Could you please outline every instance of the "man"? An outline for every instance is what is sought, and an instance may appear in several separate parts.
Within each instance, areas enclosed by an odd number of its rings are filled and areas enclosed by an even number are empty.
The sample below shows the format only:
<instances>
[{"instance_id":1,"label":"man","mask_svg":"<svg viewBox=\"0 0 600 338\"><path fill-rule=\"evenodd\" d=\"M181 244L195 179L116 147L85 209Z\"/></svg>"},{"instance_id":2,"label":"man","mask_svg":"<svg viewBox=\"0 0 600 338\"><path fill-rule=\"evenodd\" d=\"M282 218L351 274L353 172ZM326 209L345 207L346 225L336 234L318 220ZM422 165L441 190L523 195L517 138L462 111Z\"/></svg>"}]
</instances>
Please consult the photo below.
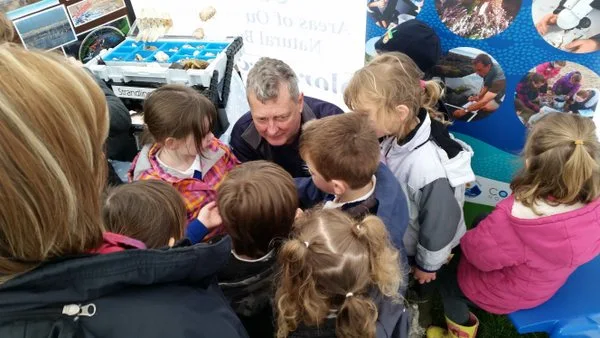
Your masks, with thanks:
<instances>
[{"instance_id":1,"label":"man","mask_svg":"<svg viewBox=\"0 0 600 338\"><path fill-rule=\"evenodd\" d=\"M497 109L502 101L505 94L506 80L503 72L498 65L494 64L490 56L486 54L479 54L473 59L472 64L475 72L484 79L483 86L478 95L469 97L469 101L473 103L466 108L457 110L453 113L454 117L458 118L462 117L471 112L478 111L479 116L488 115Z\"/></svg>"},{"instance_id":2,"label":"man","mask_svg":"<svg viewBox=\"0 0 600 338\"><path fill-rule=\"evenodd\" d=\"M237 121L232 130L230 145L234 154L242 162L257 160L267 160L279 164L294 177L305 177L310 176L305 164L299 154L298 146L301 127L305 122L327 116L343 113L341 109L334 105L320 100L304 96L299 90L297 77L293 70L282 61L270 58L261 58L249 72L247 82L247 97L251 111L245 114Z\"/></svg>"}]
</instances>

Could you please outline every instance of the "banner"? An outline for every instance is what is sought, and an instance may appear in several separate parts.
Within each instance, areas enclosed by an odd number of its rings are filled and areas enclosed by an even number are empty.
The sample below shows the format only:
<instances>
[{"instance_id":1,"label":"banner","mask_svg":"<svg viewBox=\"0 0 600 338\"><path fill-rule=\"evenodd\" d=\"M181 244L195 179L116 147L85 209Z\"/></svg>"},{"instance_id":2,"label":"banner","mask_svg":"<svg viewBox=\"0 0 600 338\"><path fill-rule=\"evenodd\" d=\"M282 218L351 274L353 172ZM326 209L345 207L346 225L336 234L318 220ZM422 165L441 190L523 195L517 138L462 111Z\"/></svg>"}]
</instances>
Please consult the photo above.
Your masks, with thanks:
<instances>
[{"instance_id":1,"label":"banner","mask_svg":"<svg viewBox=\"0 0 600 338\"><path fill-rule=\"evenodd\" d=\"M556 111L579 114L598 120L598 106L585 96L600 96L600 51L600 8L594 8L590 1L566 1L562 7L559 0L483 0L471 1L449 0L368 0L363 3L367 18L366 41L367 59L375 54L374 44L390 29L416 17L433 28L441 40L443 57L432 72L433 77L445 83L447 108L453 124L450 129L459 138L470 144L476 153L471 164L479 180L468 191L466 212L471 214L488 209L509 194L508 183L521 164L519 156L524 144L527 128L535 124L545 114ZM472 104L469 99L478 95L487 80L491 83L504 84L494 102L474 113L463 109ZM501 79L503 73L506 81L493 81L477 74L473 61L480 54L488 55L497 71L496 80ZM521 81L525 86L535 73L543 74L544 82L541 87L520 96L523 100L515 100L516 89ZM567 83L571 77L580 78L577 90L562 90L556 82ZM581 100L588 102L581 105L574 104ZM565 105L564 100L570 101L571 105ZM580 98L578 92L586 92Z\"/></svg>"}]
</instances>

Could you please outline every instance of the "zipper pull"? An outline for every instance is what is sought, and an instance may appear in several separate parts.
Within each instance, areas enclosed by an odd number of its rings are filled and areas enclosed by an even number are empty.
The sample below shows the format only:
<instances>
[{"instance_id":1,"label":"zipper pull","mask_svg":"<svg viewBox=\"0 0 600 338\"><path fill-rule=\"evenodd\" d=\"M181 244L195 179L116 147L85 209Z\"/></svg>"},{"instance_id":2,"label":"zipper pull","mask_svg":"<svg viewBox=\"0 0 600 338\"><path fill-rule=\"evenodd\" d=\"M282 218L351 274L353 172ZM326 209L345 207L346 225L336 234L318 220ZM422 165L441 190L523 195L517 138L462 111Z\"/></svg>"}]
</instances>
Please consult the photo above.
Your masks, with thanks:
<instances>
[{"instance_id":1,"label":"zipper pull","mask_svg":"<svg viewBox=\"0 0 600 338\"><path fill-rule=\"evenodd\" d=\"M90 317L94 316L96 312L96 308L95 304L91 303L90 304L84 305L70 304L63 307L62 313L68 316L72 316L79 317L81 316Z\"/></svg>"}]
</instances>

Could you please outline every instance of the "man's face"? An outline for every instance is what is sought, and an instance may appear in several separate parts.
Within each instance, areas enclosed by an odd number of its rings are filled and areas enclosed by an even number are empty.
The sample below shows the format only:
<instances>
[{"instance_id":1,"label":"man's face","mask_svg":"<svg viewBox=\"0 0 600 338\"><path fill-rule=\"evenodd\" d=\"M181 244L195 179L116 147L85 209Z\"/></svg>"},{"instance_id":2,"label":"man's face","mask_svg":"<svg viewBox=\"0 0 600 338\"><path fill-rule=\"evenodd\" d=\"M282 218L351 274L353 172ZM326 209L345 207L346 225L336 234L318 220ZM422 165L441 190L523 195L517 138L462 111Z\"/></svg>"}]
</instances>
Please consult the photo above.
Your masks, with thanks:
<instances>
[{"instance_id":1,"label":"man's face","mask_svg":"<svg viewBox=\"0 0 600 338\"><path fill-rule=\"evenodd\" d=\"M479 76L484 77L490 72L492 66L491 64L486 66L482 63L480 62L478 62L473 65L474 70Z\"/></svg>"},{"instance_id":2,"label":"man's face","mask_svg":"<svg viewBox=\"0 0 600 338\"><path fill-rule=\"evenodd\" d=\"M295 98L290 97L287 84L280 84L279 89L279 94L277 98L263 103L259 101L253 93L248 93L248 100L253 121L258 132L271 146L279 146L292 143L299 133L301 122L301 114L303 107L303 93Z\"/></svg>"}]
</instances>

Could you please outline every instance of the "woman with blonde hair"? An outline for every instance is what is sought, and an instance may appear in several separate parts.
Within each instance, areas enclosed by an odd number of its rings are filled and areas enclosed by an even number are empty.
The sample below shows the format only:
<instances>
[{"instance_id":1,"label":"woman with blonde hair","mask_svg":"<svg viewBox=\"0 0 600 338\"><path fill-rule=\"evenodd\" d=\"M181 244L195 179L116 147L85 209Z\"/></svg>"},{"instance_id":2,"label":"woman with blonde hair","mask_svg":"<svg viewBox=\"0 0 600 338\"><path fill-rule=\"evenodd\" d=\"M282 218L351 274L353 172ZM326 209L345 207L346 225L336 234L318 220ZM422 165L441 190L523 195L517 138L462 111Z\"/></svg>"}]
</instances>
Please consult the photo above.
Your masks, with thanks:
<instances>
[{"instance_id":1,"label":"woman with blonde hair","mask_svg":"<svg viewBox=\"0 0 600 338\"><path fill-rule=\"evenodd\" d=\"M458 278L452 275L445 285L455 285L454 290L446 289L442 294L449 332L438 328L430 328L427 333L428 338L449 337L474 337L476 318L468 312L467 301L489 312L497 314L505 314L538 306L552 297L575 269L600 254L600 152L600 145L595 133L595 126L592 120L572 114L554 113L543 118L533 127L526 143L523 154L525 165L511 183L512 195L499 203L494 211L474 228L466 233L461 241L462 256L458 268Z\"/></svg>"},{"instance_id":2,"label":"woman with blonde hair","mask_svg":"<svg viewBox=\"0 0 600 338\"><path fill-rule=\"evenodd\" d=\"M408 337L408 317L398 292L402 282L398 253L391 243L385 226L377 216L369 216L359 223L339 209L323 209L307 212L296 222L294 234L282 247L278 257L281 270L276 296L278 319L277 337L362 337L366 338L383 337Z\"/></svg>"},{"instance_id":3,"label":"woman with blonde hair","mask_svg":"<svg viewBox=\"0 0 600 338\"><path fill-rule=\"evenodd\" d=\"M247 337L242 326L212 282L215 273L229 259L230 241L224 240L208 246L179 247L168 250L135 250L145 247L141 242L104 231L101 213L101 193L105 180L106 164L102 149L108 133L109 122L106 101L102 92L91 76L59 55L27 51L13 44L0 45L0 170L0 311L0 337L185 337L192 336Z\"/></svg>"}]
</instances>

